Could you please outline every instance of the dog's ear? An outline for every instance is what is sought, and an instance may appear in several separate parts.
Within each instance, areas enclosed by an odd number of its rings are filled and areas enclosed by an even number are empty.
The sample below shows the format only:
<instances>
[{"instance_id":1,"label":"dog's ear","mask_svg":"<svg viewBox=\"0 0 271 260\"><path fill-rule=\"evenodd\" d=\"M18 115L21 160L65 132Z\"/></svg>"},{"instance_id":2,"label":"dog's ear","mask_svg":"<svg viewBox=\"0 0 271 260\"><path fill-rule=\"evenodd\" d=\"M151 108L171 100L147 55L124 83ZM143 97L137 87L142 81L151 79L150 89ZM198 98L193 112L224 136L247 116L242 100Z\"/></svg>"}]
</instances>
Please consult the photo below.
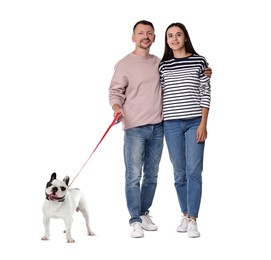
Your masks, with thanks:
<instances>
[{"instance_id":1,"label":"dog's ear","mask_svg":"<svg viewBox=\"0 0 271 260\"><path fill-rule=\"evenodd\" d=\"M67 187L70 179L69 176L65 176L66 177L62 180L66 183Z\"/></svg>"},{"instance_id":2,"label":"dog's ear","mask_svg":"<svg viewBox=\"0 0 271 260\"><path fill-rule=\"evenodd\" d=\"M51 182L56 179L56 173L55 172L51 174L51 177L50 182Z\"/></svg>"}]
</instances>

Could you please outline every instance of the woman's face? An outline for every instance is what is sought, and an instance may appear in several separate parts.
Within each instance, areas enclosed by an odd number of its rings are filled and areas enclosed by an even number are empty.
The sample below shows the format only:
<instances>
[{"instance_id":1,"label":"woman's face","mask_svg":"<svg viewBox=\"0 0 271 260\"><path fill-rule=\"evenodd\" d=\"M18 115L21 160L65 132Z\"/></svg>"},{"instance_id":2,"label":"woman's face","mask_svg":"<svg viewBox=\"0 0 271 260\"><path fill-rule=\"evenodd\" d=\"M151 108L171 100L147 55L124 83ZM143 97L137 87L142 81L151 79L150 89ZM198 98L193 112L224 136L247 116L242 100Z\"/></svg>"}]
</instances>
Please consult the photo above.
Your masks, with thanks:
<instances>
[{"instance_id":1,"label":"woman's face","mask_svg":"<svg viewBox=\"0 0 271 260\"><path fill-rule=\"evenodd\" d=\"M170 27L167 31L167 42L169 46L172 50L179 50L184 48L185 46L185 36L183 30L181 29L177 26L172 26L174 27Z\"/></svg>"}]
</instances>

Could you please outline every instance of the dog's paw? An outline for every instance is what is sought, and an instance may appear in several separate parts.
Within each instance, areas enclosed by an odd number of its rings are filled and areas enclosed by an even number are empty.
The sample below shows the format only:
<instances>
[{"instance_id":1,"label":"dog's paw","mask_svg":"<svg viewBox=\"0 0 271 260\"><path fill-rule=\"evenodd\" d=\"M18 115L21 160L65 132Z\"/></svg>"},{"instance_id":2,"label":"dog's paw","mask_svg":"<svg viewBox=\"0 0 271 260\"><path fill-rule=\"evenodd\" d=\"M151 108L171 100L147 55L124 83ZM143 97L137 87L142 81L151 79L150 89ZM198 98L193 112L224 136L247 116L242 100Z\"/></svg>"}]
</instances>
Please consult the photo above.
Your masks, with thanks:
<instances>
[{"instance_id":1,"label":"dog's paw","mask_svg":"<svg viewBox=\"0 0 271 260\"><path fill-rule=\"evenodd\" d=\"M40 239L43 240L49 240L49 237L48 236L44 236Z\"/></svg>"},{"instance_id":2,"label":"dog's paw","mask_svg":"<svg viewBox=\"0 0 271 260\"><path fill-rule=\"evenodd\" d=\"M66 240L68 241L66 242L71 243L75 243L75 240L71 238Z\"/></svg>"},{"instance_id":3,"label":"dog's paw","mask_svg":"<svg viewBox=\"0 0 271 260\"><path fill-rule=\"evenodd\" d=\"M87 235L91 236L95 236L97 235L93 232L91 231L87 233L89 234Z\"/></svg>"}]
</instances>

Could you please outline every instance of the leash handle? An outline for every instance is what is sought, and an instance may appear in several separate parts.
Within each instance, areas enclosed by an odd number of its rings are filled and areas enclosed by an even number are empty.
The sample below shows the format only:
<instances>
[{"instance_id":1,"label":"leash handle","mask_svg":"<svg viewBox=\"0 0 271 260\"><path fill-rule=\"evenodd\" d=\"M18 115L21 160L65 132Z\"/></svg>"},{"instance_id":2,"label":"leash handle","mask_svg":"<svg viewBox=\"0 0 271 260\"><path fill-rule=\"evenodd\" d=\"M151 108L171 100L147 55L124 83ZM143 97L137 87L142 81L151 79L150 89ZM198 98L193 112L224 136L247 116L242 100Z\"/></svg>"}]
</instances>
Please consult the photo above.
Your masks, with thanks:
<instances>
[{"instance_id":1,"label":"leash handle","mask_svg":"<svg viewBox=\"0 0 271 260\"><path fill-rule=\"evenodd\" d=\"M72 181L69 185L69 187L71 186L74 181L83 169L89 160L100 144L104 138L111 128L113 126L118 123L120 122L118 121L117 121L120 115L120 113L119 113L117 114L116 114L112 122L109 126L107 130L106 130L104 134L94 149L86 161L81 168Z\"/></svg>"}]
</instances>

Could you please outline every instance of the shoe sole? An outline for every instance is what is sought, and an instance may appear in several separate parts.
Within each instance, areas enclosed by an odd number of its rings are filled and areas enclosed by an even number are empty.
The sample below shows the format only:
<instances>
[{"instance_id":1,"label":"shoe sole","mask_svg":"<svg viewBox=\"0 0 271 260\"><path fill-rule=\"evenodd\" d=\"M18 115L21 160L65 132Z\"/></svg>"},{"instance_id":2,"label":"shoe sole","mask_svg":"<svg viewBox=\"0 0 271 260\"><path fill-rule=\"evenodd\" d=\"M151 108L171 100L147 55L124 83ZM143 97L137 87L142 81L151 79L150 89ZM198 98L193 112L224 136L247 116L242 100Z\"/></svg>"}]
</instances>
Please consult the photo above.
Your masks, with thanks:
<instances>
[{"instance_id":1,"label":"shoe sole","mask_svg":"<svg viewBox=\"0 0 271 260\"><path fill-rule=\"evenodd\" d=\"M195 236L190 236L188 235L189 238L199 238L200 236L201 235Z\"/></svg>"},{"instance_id":2,"label":"shoe sole","mask_svg":"<svg viewBox=\"0 0 271 260\"><path fill-rule=\"evenodd\" d=\"M143 238L144 236L144 234L140 236L135 236L131 235L131 238Z\"/></svg>"},{"instance_id":3,"label":"shoe sole","mask_svg":"<svg viewBox=\"0 0 271 260\"><path fill-rule=\"evenodd\" d=\"M159 228L153 229L147 229L143 227L142 228L143 230L148 231L157 231L158 229Z\"/></svg>"}]
</instances>

